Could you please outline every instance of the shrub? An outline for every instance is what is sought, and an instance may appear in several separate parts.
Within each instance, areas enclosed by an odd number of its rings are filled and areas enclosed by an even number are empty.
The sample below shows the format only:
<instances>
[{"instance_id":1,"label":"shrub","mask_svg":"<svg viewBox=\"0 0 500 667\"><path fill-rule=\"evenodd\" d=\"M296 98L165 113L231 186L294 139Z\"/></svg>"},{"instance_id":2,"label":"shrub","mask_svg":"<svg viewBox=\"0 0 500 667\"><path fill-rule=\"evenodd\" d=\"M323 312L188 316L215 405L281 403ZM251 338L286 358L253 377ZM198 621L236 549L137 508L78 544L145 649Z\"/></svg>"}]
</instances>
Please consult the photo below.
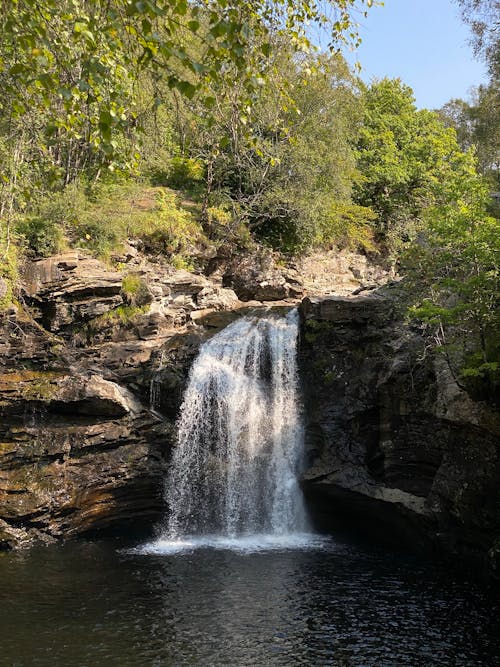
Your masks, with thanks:
<instances>
[{"instance_id":1,"label":"shrub","mask_svg":"<svg viewBox=\"0 0 500 667\"><path fill-rule=\"evenodd\" d=\"M163 252L170 255L182 253L190 249L197 243L206 241L201 226L189 212L180 208L177 204L177 199L174 193L166 191L160 193L158 197L157 211L135 230L137 237L142 239L146 249L155 252Z\"/></svg>"},{"instance_id":2,"label":"shrub","mask_svg":"<svg viewBox=\"0 0 500 667\"><path fill-rule=\"evenodd\" d=\"M138 292L143 285L144 284L140 277L136 274L129 274L123 277L122 284L122 291L128 296L133 296L138 293Z\"/></svg>"},{"instance_id":3,"label":"shrub","mask_svg":"<svg viewBox=\"0 0 500 667\"><path fill-rule=\"evenodd\" d=\"M106 220L104 216L96 216L89 212L81 218L73 227L71 232L73 243L80 247L84 248L101 257L108 257L112 250L116 249L125 240L126 235L121 225L112 220Z\"/></svg>"},{"instance_id":4,"label":"shrub","mask_svg":"<svg viewBox=\"0 0 500 667\"><path fill-rule=\"evenodd\" d=\"M331 205L329 213L320 223L319 227L318 240L321 244L334 243L339 246L353 250L374 251L376 248L374 242L374 232L373 223L376 219L376 214L369 208L345 202L335 202Z\"/></svg>"},{"instance_id":5,"label":"shrub","mask_svg":"<svg viewBox=\"0 0 500 667\"><path fill-rule=\"evenodd\" d=\"M53 193L40 201L32 214L20 217L16 224L16 231L24 242L30 254L40 257L45 257L61 251L66 243L66 231L80 222L88 205L82 186L75 182L60 192Z\"/></svg>"},{"instance_id":6,"label":"shrub","mask_svg":"<svg viewBox=\"0 0 500 667\"><path fill-rule=\"evenodd\" d=\"M137 306L144 306L152 302L153 297L144 280L138 274L127 274L122 281L122 292L130 305Z\"/></svg>"},{"instance_id":7,"label":"shrub","mask_svg":"<svg viewBox=\"0 0 500 667\"><path fill-rule=\"evenodd\" d=\"M16 225L16 231L22 239L29 253L37 257L46 257L60 251L64 245L64 235L61 226L51 218L35 216L36 217L24 217L19 220Z\"/></svg>"},{"instance_id":8,"label":"shrub","mask_svg":"<svg viewBox=\"0 0 500 667\"><path fill-rule=\"evenodd\" d=\"M231 242L242 248L249 248L252 242L250 232L248 227L243 220L239 219L222 206L210 206L206 212L206 219L205 223L209 233L209 237L216 241Z\"/></svg>"},{"instance_id":9,"label":"shrub","mask_svg":"<svg viewBox=\"0 0 500 667\"><path fill-rule=\"evenodd\" d=\"M169 172L166 184L173 188L180 189L192 187L196 183L202 181L204 177L204 167L202 162L193 158L175 157L171 159Z\"/></svg>"}]
</instances>

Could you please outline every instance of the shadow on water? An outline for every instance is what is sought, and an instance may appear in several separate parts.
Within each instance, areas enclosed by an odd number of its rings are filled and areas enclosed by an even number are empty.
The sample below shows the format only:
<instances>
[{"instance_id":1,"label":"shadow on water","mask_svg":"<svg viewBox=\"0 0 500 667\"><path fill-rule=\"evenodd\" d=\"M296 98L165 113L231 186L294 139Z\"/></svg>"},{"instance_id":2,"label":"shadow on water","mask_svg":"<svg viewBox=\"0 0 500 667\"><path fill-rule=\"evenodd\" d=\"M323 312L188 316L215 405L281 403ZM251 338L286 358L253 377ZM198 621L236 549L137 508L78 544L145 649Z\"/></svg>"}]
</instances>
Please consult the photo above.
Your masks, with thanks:
<instances>
[{"instance_id":1,"label":"shadow on water","mask_svg":"<svg viewBox=\"0 0 500 667\"><path fill-rule=\"evenodd\" d=\"M488 666L500 665L500 628L498 599L473 583L456 579L411 557L344 538L331 538L309 548L246 552L207 548L192 549L176 555L143 555L131 548L138 545L119 539L70 543L61 547L38 548L26 553L4 554L0 557L0 588L3 600L8 600L8 613L3 613L1 665L289 665L390 666L411 665Z\"/></svg>"}]
</instances>

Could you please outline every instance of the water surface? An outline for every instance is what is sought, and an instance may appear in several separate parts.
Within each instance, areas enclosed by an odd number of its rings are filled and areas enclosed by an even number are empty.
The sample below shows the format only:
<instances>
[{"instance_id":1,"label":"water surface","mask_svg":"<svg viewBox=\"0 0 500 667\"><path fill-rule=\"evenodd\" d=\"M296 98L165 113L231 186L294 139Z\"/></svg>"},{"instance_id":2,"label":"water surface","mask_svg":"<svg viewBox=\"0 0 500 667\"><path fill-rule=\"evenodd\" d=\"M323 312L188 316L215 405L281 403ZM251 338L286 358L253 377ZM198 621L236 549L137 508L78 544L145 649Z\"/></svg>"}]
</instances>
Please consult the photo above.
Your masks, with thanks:
<instances>
[{"instance_id":1,"label":"water surface","mask_svg":"<svg viewBox=\"0 0 500 667\"><path fill-rule=\"evenodd\" d=\"M10 665L93 666L100 665L193 665L270 666L321 665L367 667L438 665L493 667L500 664L500 610L495 598L482 588L403 556L343 539L317 539L294 544L255 545L207 544L186 545L177 552L109 541L81 542L0 555L0 589L2 601L0 664Z\"/></svg>"}]
</instances>

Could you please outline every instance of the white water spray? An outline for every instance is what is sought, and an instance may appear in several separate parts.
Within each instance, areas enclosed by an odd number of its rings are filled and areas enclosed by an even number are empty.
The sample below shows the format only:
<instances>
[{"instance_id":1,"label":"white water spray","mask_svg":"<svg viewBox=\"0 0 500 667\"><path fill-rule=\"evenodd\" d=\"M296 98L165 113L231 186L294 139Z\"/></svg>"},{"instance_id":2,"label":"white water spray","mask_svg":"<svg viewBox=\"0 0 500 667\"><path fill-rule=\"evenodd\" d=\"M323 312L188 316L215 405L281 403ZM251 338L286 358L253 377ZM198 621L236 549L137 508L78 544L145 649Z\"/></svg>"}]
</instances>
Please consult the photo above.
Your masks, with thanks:
<instances>
[{"instance_id":1,"label":"white water spray","mask_svg":"<svg viewBox=\"0 0 500 667\"><path fill-rule=\"evenodd\" d=\"M174 451L166 487L169 515L163 539L176 540L194 536L219 535L230 538L252 535L285 536L305 531L307 521L298 476L303 448L303 431L299 398L296 355L298 327L298 313L292 310L286 317L268 316L257 318L242 318L227 327L203 345L192 367L178 422L178 443Z\"/></svg>"}]
</instances>

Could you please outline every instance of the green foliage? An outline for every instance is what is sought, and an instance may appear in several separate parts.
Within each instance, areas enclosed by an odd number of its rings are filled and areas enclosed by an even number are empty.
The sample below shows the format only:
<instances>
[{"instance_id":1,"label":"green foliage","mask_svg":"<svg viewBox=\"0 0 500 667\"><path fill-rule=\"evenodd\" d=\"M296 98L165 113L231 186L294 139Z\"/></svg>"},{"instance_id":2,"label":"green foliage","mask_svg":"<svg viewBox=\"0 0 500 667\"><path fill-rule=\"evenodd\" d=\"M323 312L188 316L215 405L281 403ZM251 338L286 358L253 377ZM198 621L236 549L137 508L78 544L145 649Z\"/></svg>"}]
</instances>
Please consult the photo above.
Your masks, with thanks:
<instances>
[{"instance_id":1,"label":"green foliage","mask_svg":"<svg viewBox=\"0 0 500 667\"><path fill-rule=\"evenodd\" d=\"M104 217L97 213L90 212L86 215L84 214L72 227L69 231L72 241L72 245L87 250L92 254L104 259L108 258L113 250L118 250L121 244L126 239L122 225L116 224L114 220L109 224L106 223Z\"/></svg>"},{"instance_id":2,"label":"green foliage","mask_svg":"<svg viewBox=\"0 0 500 667\"><path fill-rule=\"evenodd\" d=\"M50 218L34 216L35 217L21 217L16 225L16 230L24 242L29 253L36 257L47 257L53 254L57 254L64 246L64 238L61 226Z\"/></svg>"},{"instance_id":3,"label":"green foliage","mask_svg":"<svg viewBox=\"0 0 500 667\"><path fill-rule=\"evenodd\" d=\"M349 199L351 157L345 149L343 130L350 115L340 102L353 81L341 59L303 57L310 49L307 24L327 29L334 43L357 39L350 11L373 3L369 0L331 0L329 13L316 1L305 3L281 0L270 5L265 1L228 3L220 1L202 5L151 0L147 2L66 0L18 0L2 3L4 21L0 44L0 210L19 217L19 230L30 253L43 257L70 243L106 258L127 236L129 213L108 212L104 196L100 198L102 211L86 202L74 213L70 194L83 195L83 188L67 189L72 183L85 182L91 190L109 174L133 174L137 168L155 183L190 190L206 185L202 219L209 228L214 194L227 193L233 222L227 228L243 238L243 224L249 224L258 236L294 250L316 241L314 216L327 210L333 198ZM168 204L160 207L161 223L155 226L134 209L145 231L145 243L179 257L198 233L192 221ZM306 169L303 159L314 159L313 170Z\"/></svg>"},{"instance_id":4,"label":"green foliage","mask_svg":"<svg viewBox=\"0 0 500 667\"><path fill-rule=\"evenodd\" d=\"M412 314L428 325L435 340L444 345L461 346L462 353L455 355L466 377L486 377L490 372L496 375L500 349L491 341L498 341L500 336L499 291L500 222L487 214L488 187L479 176L472 174L467 178L460 174L443 184L439 203L426 212L426 229L406 257L409 286L416 301ZM468 366L471 359L479 359L480 363Z\"/></svg>"},{"instance_id":5,"label":"green foliage","mask_svg":"<svg viewBox=\"0 0 500 667\"><path fill-rule=\"evenodd\" d=\"M474 36L474 43L476 54L480 55L487 63L492 79L498 78L500 71L500 39L498 29L498 0L457 0L462 10L462 16L465 22L471 26Z\"/></svg>"},{"instance_id":6,"label":"green foliage","mask_svg":"<svg viewBox=\"0 0 500 667\"><path fill-rule=\"evenodd\" d=\"M230 212L225 205L220 206L212 206L208 207L205 213L204 226L208 231L210 239L216 242L232 243L241 249L249 249L252 245L252 241L248 225L243 221L241 217Z\"/></svg>"},{"instance_id":7,"label":"green foliage","mask_svg":"<svg viewBox=\"0 0 500 667\"><path fill-rule=\"evenodd\" d=\"M193 158L179 157L173 157L170 162L167 178L165 184L176 189L189 189L195 184L200 182L204 177L204 167L202 162Z\"/></svg>"},{"instance_id":8,"label":"green foliage","mask_svg":"<svg viewBox=\"0 0 500 667\"><path fill-rule=\"evenodd\" d=\"M376 248L374 240L374 222L378 216L369 208L350 203L334 202L327 216L319 222L319 239L323 244L334 243L343 248L368 252L375 252Z\"/></svg>"},{"instance_id":9,"label":"green foliage","mask_svg":"<svg viewBox=\"0 0 500 667\"><path fill-rule=\"evenodd\" d=\"M479 399L487 400L495 402L495 397L498 397L500 386L500 354L497 354L497 361L485 362L481 353L474 353L466 356L464 364L460 370L460 381L465 387L470 394Z\"/></svg>"},{"instance_id":10,"label":"green foliage","mask_svg":"<svg viewBox=\"0 0 500 667\"><path fill-rule=\"evenodd\" d=\"M170 255L181 255L192 249L198 243L203 243L205 239L200 223L196 221L192 214L178 206L177 197L173 192L164 191L159 194L155 214L143 220L142 224L134 228L134 234L143 241L145 248L152 252L161 252Z\"/></svg>"},{"instance_id":11,"label":"green foliage","mask_svg":"<svg viewBox=\"0 0 500 667\"><path fill-rule=\"evenodd\" d=\"M492 189L496 190L500 189L500 158L498 148L500 144L500 116L498 112L500 105L500 87L498 79L493 79L489 84L479 86L473 90L470 101L454 99L447 103L439 112L443 122L456 130L458 139L463 150L474 147L477 156L479 171L490 179Z\"/></svg>"},{"instance_id":12,"label":"green foliage","mask_svg":"<svg viewBox=\"0 0 500 667\"><path fill-rule=\"evenodd\" d=\"M95 318L88 323L88 327L91 335L116 325L123 326L129 326L135 323L141 315L145 314L150 309L148 305L137 306L135 305L121 305L116 308L105 313Z\"/></svg>"},{"instance_id":13,"label":"green foliage","mask_svg":"<svg viewBox=\"0 0 500 667\"><path fill-rule=\"evenodd\" d=\"M328 214L335 202L349 202L355 163L350 143L354 135L357 118L356 84L343 58L309 55L297 59L287 44L276 46L272 70L267 79L262 81L260 95L251 108L238 113L239 82L230 76L223 86L214 85L211 90L215 103L211 118L201 121L200 113L191 127L189 148L192 154L203 158L206 164L206 195L204 203L205 221L208 222L207 211L213 203L223 202L231 209L233 218L247 224L254 237L286 252L294 253L323 242L319 224ZM285 81L288 93L282 92Z\"/></svg>"},{"instance_id":14,"label":"green foliage","mask_svg":"<svg viewBox=\"0 0 500 667\"><path fill-rule=\"evenodd\" d=\"M125 295L130 296L134 296L140 291L144 284L141 278L136 274L130 274L123 277L122 283L122 291Z\"/></svg>"},{"instance_id":15,"label":"green foliage","mask_svg":"<svg viewBox=\"0 0 500 667\"><path fill-rule=\"evenodd\" d=\"M154 149L155 141L139 141L138 130L154 127L159 115L158 108L164 101L171 110L181 96L191 100L197 94L207 110L215 103L209 92L209 83L223 80L226 72L232 71L241 83L238 109L250 107L269 69L268 60L273 50L272 36L282 36L298 53L311 47L305 25L314 24L320 29L327 27L333 41L356 39L350 14L355 4L363 5L366 0L331 0L327 14L316 0L307 3L279 0L271 6L263 0L251 3L237 0L229 5L222 0L200 5L185 2L110 0L8 0L1 3L3 22L0 40L0 153L5 142L10 148L12 160L2 161L1 178L5 184L2 202L9 201L20 211L24 196L31 202L34 191L21 176L24 169L42 190L66 185L82 176L97 180L104 169L129 173L139 159L138 144ZM161 148L169 145L162 137Z\"/></svg>"},{"instance_id":16,"label":"green foliage","mask_svg":"<svg viewBox=\"0 0 500 667\"><path fill-rule=\"evenodd\" d=\"M45 257L58 252L63 249L66 243L66 233L72 227L77 225L87 205L87 201L82 187L75 182L60 192L56 192L39 199L34 207L34 212L18 216L15 225L16 231L30 254L39 257Z\"/></svg>"},{"instance_id":17,"label":"green foliage","mask_svg":"<svg viewBox=\"0 0 500 667\"><path fill-rule=\"evenodd\" d=\"M35 215L19 216L16 225L16 233L30 253L36 256L47 256L68 247L79 247L103 259L109 259L113 252L119 252L126 239L138 239L149 252L162 253L168 256L181 255L193 250L197 244L207 242L200 224L196 220L192 213L181 207L176 194L168 189L145 187L132 183L116 184L102 184L86 194L83 186L72 184L62 192L48 197L39 204ZM133 278L129 278L125 285L131 286Z\"/></svg>"},{"instance_id":18,"label":"green foliage","mask_svg":"<svg viewBox=\"0 0 500 667\"><path fill-rule=\"evenodd\" d=\"M364 115L357 142L357 160L361 177L355 187L355 199L360 205L372 208L378 214L377 231L393 255L397 255L406 244L417 236L420 221L426 209L438 203L443 184L460 173L465 179L476 170L472 153L463 153L458 145L454 129L444 127L437 114L424 110L418 111L415 106L412 90L398 80L383 79L364 90L363 99Z\"/></svg>"}]
</instances>

